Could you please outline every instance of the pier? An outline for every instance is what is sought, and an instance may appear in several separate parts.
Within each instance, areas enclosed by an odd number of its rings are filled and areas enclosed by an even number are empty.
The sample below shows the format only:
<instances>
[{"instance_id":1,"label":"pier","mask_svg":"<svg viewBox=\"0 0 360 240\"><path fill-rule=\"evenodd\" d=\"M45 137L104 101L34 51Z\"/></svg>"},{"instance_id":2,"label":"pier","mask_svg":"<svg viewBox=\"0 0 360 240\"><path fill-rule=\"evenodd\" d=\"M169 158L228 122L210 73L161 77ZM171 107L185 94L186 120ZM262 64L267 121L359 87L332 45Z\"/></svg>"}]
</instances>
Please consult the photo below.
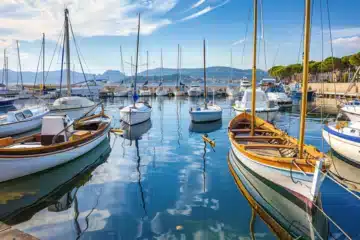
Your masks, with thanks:
<instances>
[{"instance_id":1,"label":"pier","mask_svg":"<svg viewBox=\"0 0 360 240\"><path fill-rule=\"evenodd\" d=\"M0 239L5 240L38 240L38 238L36 238L15 228L12 227L0 222Z\"/></svg>"},{"instance_id":2,"label":"pier","mask_svg":"<svg viewBox=\"0 0 360 240\"><path fill-rule=\"evenodd\" d=\"M353 84L352 88L349 90L351 83L309 83L309 88L316 91L315 93L317 97L328 98L341 98L352 99L357 98L360 94L360 84L358 83Z\"/></svg>"}]
</instances>

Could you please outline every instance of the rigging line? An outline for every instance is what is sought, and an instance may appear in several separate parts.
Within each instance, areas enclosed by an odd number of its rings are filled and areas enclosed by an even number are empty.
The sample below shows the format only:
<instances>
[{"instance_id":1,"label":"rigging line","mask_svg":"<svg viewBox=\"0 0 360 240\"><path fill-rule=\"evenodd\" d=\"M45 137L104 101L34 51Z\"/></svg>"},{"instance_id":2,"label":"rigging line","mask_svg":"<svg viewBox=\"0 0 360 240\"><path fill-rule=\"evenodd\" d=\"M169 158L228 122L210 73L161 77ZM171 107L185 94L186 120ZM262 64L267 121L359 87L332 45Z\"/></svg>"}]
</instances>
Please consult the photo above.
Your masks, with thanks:
<instances>
[{"instance_id":1,"label":"rigging line","mask_svg":"<svg viewBox=\"0 0 360 240\"><path fill-rule=\"evenodd\" d=\"M321 33L321 55L322 63L324 60L324 35L323 22L322 5L322 0L320 0L320 15ZM321 120L323 123L323 111L324 103L324 98L321 98L321 103L320 110ZM324 82L322 78L321 83L321 88L323 94L324 92ZM321 63L320 65L320 74L324 73L323 72L323 67ZM324 150L324 138L322 138L322 150Z\"/></svg>"},{"instance_id":2,"label":"rigging line","mask_svg":"<svg viewBox=\"0 0 360 240\"><path fill-rule=\"evenodd\" d=\"M303 51L300 51L304 48L302 48L303 44L304 33L305 23L305 12L304 10L303 21L302 30L300 38L300 42L299 46L298 55L297 63L300 63L300 55L302 55L301 52ZM305 1L304 3L304 9L305 7ZM301 59L301 64L302 66L302 62L303 62Z\"/></svg>"},{"instance_id":3,"label":"rigging line","mask_svg":"<svg viewBox=\"0 0 360 240\"><path fill-rule=\"evenodd\" d=\"M329 2L330 1L326 0L326 4L328 20L329 33L330 41L330 45L332 61L332 79L334 86L335 100L336 106L338 106L337 99L336 94L337 96L336 85L334 80L334 76L335 68L334 61L333 44L332 34L331 27L330 11L329 8Z\"/></svg>"},{"instance_id":4,"label":"rigging line","mask_svg":"<svg viewBox=\"0 0 360 240\"><path fill-rule=\"evenodd\" d=\"M36 72L35 77L33 88L33 92L34 94L37 78L38 72L41 59L42 51L43 51L42 46L41 48L38 61L37 68Z\"/></svg>"},{"instance_id":5,"label":"rigging line","mask_svg":"<svg viewBox=\"0 0 360 240\"><path fill-rule=\"evenodd\" d=\"M65 44L65 33L64 35L63 42L62 47L63 45L62 50L62 54L61 67L60 82L60 97L62 94L62 86L63 72L64 60L65 46L64 48Z\"/></svg>"},{"instance_id":6,"label":"rigging line","mask_svg":"<svg viewBox=\"0 0 360 240\"><path fill-rule=\"evenodd\" d=\"M70 18L68 18L69 20L70 25L71 33L73 37L73 40L75 47L78 57L80 65L83 75L83 76L85 80L85 82L87 86L90 96L93 98L93 95L90 89L87 81L86 76L84 72L83 66L80 58L78 46L76 41L72 26L72 24ZM95 83L96 85L96 82Z\"/></svg>"},{"instance_id":7,"label":"rigging line","mask_svg":"<svg viewBox=\"0 0 360 240\"><path fill-rule=\"evenodd\" d=\"M44 82L44 84L45 84L49 74L50 70L54 57L56 53L56 51L59 45L60 40L62 39L64 29L64 25L63 23L63 27L59 35L54 51L51 59L50 64L48 68Z\"/></svg>"},{"instance_id":8,"label":"rigging line","mask_svg":"<svg viewBox=\"0 0 360 240\"><path fill-rule=\"evenodd\" d=\"M248 32L248 28L249 24L252 11L252 5L250 5L248 15L245 31L245 35L243 47L242 52L242 58L241 62L243 65L244 59L245 49L246 45Z\"/></svg>"}]
</instances>

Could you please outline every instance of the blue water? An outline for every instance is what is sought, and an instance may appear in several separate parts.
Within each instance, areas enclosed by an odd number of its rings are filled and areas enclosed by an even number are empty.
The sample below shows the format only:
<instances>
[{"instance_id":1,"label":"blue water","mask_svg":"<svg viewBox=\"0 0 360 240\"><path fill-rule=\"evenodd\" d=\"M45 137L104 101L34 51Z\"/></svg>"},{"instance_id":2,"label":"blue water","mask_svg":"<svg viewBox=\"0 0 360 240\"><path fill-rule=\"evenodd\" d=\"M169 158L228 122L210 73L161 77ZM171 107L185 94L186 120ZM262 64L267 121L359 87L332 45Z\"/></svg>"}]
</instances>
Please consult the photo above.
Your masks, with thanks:
<instances>
[{"instance_id":1,"label":"blue water","mask_svg":"<svg viewBox=\"0 0 360 240\"><path fill-rule=\"evenodd\" d=\"M188 109L202 99L190 100L186 98L149 98L153 108L151 121L141 126L139 130L123 137L111 134L109 142L105 142L88 154L70 163L51 170L6 183L0 184L0 219L6 223L42 239L250 239L249 225L251 217L251 210L250 206L235 184L227 166L227 155L229 148L227 133L227 124L235 115L231 108L232 101L224 98L216 99L217 103L223 107L223 118L221 122L203 125L191 125L189 117ZM325 212L330 216L355 239L360 239L359 231L360 202L329 180L325 180L322 186L322 201ZM305 141L327 152L329 147L321 141L321 122L318 114L308 116ZM298 133L299 107L295 105L292 109L280 112L276 125L296 137ZM113 127L121 127L119 119L119 107L130 103L130 99L105 99L106 112L113 116ZM263 221L258 217L254 225L255 237L261 239L276 239L276 237ZM208 136L216 142L215 148L205 147L201 136L208 131ZM340 231L331 225L331 235L338 236ZM138 140L132 139L141 136Z\"/></svg>"}]
</instances>

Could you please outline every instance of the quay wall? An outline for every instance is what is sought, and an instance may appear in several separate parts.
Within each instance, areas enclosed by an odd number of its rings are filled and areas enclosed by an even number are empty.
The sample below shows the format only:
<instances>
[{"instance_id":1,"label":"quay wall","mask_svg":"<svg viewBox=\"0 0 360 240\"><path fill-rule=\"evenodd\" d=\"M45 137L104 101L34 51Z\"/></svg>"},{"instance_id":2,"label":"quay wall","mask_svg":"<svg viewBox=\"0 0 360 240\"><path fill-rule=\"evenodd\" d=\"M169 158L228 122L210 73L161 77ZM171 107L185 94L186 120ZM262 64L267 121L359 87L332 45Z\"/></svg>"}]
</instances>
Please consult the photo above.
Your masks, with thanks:
<instances>
[{"instance_id":1,"label":"quay wall","mask_svg":"<svg viewBox=\"0 0 360 240\"><path fill-rule=\"evenodd\" d=\"M360 83L356 83L355 86L353 86L351 90L347 92L348 87L349 89L350 83L309 83L308 86L312 89L317 91L315 92L319 94L324 93L332 93L343 94L346 92L349 94L355 94L359 93L360 89Z\"/></svg>"}]
</instances>

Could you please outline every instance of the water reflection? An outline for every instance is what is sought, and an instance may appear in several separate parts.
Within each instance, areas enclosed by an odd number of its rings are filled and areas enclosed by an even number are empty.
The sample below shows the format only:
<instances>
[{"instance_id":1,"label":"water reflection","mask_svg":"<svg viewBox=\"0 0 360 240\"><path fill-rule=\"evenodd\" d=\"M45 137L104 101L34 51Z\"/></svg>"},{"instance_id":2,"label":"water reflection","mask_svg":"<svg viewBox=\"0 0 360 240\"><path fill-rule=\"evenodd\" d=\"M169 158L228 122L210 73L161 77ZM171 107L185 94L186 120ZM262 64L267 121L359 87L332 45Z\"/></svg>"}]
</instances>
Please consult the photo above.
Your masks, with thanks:
<instances>
[{"instance_id":1,"label":"water reflection","mask_svg":"<svg viewBox=\"0 0 360 240\"><path fill-rule=\"evenodd\" d=\"M252 226L257 213L261 218L280 239L306 238L315 239L328 239L328 234L329 226L326 218L315 206L312 209L294 196L283 189L257 174L249 169L235 158L233 152L230 151L228 159L229 168L238 187L253 209L253 216L251 220L250 226ZM316 203L321 208L322 204L321 195ZM252 236L254 236L252 227L250 227Z\"/></svg>"},{"instance_id":2,"label":"water reflection","mask_svg":"<svg viewBox=\"0 0 360 240\"><path fill-rule=\"evenodd\" d=\"M101 144L86 154L68 163L41 173L31 175L0 184L0 220L5 223L11 225L17 224L29 220L37 212L45 208L53 212L59 212L69 209L75 200L77 191L91 179L92 173L96 167L105 162L108 157L111 150L108 139L105 139Z\"/></svg>"},{"instance_id":3,"label":"water reflection","mask_svg":"<svg viewBox=\"0 0 360 240\"><path fill-rule=\"evenodd\" d=\"M221 129L222 125L222 120L217 120L219 121L216 121L208 123L197 123L191 122L189 127L189 131L191 132L200 133L210 133L215 131Z\"/></svg>"}]
</instances>

